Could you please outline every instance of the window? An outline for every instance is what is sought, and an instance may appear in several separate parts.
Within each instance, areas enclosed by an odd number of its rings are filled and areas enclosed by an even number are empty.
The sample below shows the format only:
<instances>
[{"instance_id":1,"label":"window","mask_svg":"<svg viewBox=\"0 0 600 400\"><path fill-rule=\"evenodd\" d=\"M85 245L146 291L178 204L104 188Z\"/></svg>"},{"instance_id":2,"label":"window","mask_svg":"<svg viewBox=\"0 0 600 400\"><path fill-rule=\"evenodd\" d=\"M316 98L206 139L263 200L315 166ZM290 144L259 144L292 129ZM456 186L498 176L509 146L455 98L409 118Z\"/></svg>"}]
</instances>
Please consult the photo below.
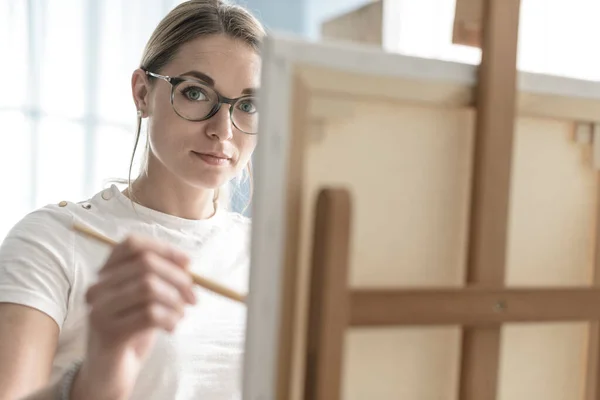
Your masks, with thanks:
<instances>
[{"instance_id":1,"label":"window","mask_svg":"<svg viewBox=\"0 0 600 400\"><path fill-rule=\"evenodd\" d=\"M134 141L136 111L131 99L130 84L131 73L137 67L147 40L160 19L181 0L31 0L2 0L0 4L0 54L9 55L0 64L0 74L3 78L0 93L0 171L2 199L0 210L0 241L17 221L33 209L63 200L81 201L107 186L111 178L127 178Z\"/></svg>"},{"instance_id":2,"label":"window","mask_svg":"<svg viewBox=\"0 0 600 400\"><path fill-rule=\"evenodd\" d=\"M525 71L589 80L600 80L600 53L595 51L600 33L600 25L595 21L600 13L600 0L521 0L519 30L518 68ZM384 41L387 49L409 55L453 61L477 65L481 59L481 53L479 49L452 44L452 32L456 0L385 0L386 8Z\"/></svg>"}]
</instances>

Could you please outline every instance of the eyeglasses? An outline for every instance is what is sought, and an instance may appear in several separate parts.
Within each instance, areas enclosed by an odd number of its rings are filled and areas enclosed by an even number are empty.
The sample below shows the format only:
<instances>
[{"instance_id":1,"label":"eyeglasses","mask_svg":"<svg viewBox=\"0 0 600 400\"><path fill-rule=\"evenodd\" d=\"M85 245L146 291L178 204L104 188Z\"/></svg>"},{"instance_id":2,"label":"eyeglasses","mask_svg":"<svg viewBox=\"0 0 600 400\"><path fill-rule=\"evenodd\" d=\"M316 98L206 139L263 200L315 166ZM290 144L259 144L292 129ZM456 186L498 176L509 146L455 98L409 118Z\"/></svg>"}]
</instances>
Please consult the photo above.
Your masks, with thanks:
<instances>
[{"instance_id":1,"label":"eyeglasses","mask_svg":"<svg viewBox=\"0 0 600 400\"><path fill-rule=\"evenodd\" d=\"M258 133L258 124L259 116L256 98L252 95L246 95L232 99L221 95L213 88L207 84L199 80L185 77L174 77L157 74L149 71L145 71L147 75L164 80L172 85L170 100L174 111L182 118L191 121L202 121L207 120L217 114L223 104L228 104L231 106L229 112L231 121L236 128L245 133L254 135Z\"/></svg>"}]
</instances>

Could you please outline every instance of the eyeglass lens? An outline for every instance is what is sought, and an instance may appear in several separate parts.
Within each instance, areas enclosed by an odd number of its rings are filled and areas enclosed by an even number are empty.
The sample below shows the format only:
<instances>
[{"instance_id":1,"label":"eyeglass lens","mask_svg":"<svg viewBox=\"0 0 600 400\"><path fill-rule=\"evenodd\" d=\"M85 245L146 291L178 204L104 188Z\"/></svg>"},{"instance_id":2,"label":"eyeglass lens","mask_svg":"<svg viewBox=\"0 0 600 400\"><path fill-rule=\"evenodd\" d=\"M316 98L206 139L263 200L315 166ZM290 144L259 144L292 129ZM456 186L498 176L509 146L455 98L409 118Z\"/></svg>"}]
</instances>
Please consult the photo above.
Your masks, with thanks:
<instances>
[{"instance_id":1,"label":"eyeglass lens","mask_svg":"<svg viewBox=\"0 0 600 400\"><path fill-rule=\"evenodd\" d=\"M190 120L203 120L218 106L218 97L216 93L210 86L194 81L183 81L174 87L173 100L173 105L176 112L184 118ZM257 133L259 116L255 97L245 97L238 100L232 107L231 115L232 121L237 128L244 132L253 134Z\"/></svg>"}]
</instances>

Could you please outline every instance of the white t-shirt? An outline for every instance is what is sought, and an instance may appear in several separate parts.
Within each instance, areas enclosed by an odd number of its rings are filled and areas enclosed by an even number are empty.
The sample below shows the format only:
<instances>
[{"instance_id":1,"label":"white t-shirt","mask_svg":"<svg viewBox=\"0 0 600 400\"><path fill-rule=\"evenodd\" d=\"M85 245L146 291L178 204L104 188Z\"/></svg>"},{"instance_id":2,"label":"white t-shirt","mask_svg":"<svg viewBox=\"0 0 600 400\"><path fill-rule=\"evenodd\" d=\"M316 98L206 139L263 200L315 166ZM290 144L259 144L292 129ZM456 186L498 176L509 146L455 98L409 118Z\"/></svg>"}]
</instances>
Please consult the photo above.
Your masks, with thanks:
<instances>
[{"instance_id":1,"label":"white t-shirt","mask_svg":"<svg viewBox=\"0 0 600 400\"><path fill-rule=\"evenodd\" d=\"M87 329L87 308L85 294L89 286L96 281L98 272L110 254L110 248L71 231L72 221L78 221L111 238L120 240L130 233L136 232L169 242L186 252L192 261L192 271L246 294L248 284L250 223L248 219L236 213L220 210L209 220L187 220L161 213L132 203L115 185L81 203L61 203L40 208L23 218L10 232L0 247L0 302L18 303L38 309L53 318L60 328L59 343L52 370L52 380L58 379L69 365L85 356ZM192 399L225 400L240 398L242 359L246 313L245 306L196 287L197 304L186 308L186 314L174 334L160 333L157 342L138 379L132 398L136 400Z\"/></svg>"}]
</instances>

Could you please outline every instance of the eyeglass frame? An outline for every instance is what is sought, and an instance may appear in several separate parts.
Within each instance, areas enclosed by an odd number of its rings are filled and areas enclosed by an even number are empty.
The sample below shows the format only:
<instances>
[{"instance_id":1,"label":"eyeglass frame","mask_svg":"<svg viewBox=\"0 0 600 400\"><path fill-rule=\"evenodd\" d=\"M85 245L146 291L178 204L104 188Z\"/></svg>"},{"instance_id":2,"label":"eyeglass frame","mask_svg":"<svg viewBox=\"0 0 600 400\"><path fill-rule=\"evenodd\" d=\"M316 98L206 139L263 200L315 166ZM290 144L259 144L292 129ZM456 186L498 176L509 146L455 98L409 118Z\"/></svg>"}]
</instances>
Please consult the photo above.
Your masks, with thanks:
<instances>
[{"instance_id":1,"label":"eyeglass frame","mask_svg":"<svg viewBox=\"0 0 600 400\"><path fill-rule=\"evenodd\" d=\"M159 74L146 70L142 68L146 75L166 81L171 85L171 89L170 102L175 113L184 120L195 122L205 121L211 118L219 112L223 104L227 104L231 106L229 110L230 120L235 127L242 132L249 135L257 135L259 132L252 133L244 131L238 127L233 118L233 111L236 103L241 100L251 98L255 98L256 96L252 94L248 94L235 98L231 98L221 95L217 90L207 83L199 79L164 75ZM175 87L185 81L190 82L198 82L211 88L217 96L217 103L207 115L207 116L201 119L190 119L183 116L178 112L174 105Z\"/></svg>"}]
</instances>

